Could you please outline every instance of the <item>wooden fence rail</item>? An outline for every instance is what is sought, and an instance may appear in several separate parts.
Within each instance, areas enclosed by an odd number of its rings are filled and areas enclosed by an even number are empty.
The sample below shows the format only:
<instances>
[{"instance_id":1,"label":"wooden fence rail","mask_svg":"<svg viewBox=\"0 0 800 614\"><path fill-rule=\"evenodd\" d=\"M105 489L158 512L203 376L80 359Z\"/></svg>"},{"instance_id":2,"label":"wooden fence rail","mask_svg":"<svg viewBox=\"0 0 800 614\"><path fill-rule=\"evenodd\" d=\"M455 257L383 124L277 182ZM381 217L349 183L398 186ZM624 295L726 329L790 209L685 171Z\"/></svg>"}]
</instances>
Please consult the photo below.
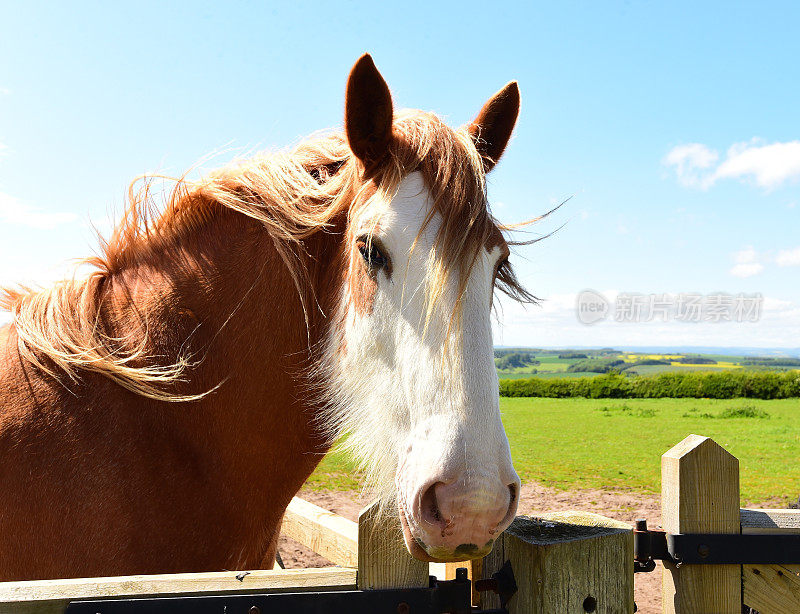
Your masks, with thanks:
<instances>
[{"instance_id":1,"label":"wooden fence rail","mask_svg":"<svg viewBox=\"0 0 800 614\"><path fill-rule=\"evenodd\" d=\"M245 594L257 592L296 592L324 590L352 590L356 588L356 570L347 568L320 568L314 569L280 570L265 570L246 572L221 572L128 576L100 578L47 580L0 583L0 614L62 614L70 601L124 597L171 597L175 596Z\"/></svg>"},{"instance_id":2,"label":"wooden fence rail","mask_svg":"<svg viewBox=\"0 0 800 614\"><path fill-rule=\"evenodd\" d=\"M358 564L358 524L295 496L290 503L284 515L281 533L316 552L336 565L355 568Z\"/></svg>"}]
</instances>

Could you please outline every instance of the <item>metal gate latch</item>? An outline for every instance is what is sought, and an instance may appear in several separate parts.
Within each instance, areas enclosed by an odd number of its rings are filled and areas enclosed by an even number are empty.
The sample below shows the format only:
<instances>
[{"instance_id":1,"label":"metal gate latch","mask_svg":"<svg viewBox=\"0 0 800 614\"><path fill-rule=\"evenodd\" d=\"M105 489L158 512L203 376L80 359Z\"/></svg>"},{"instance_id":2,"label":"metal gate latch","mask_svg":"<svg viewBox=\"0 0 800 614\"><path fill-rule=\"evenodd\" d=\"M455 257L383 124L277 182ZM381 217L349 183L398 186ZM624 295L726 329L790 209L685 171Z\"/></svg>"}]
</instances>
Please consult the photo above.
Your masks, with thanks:
<instances>
[{"instance_id":1,"label":"metal gate latch","mask_svg":"<svg viewBox=\"0 0 800 614\"><path fill-rule=\"evenodd\" d=\"M479 592L485 592L490 591L495 593L499 596L501 607L500 612L506 612L506 606L508 602L516 593L518 589L514 576L510 560L506 560L500 570L493 574L491 579L484 579L475 581L475 590ZM466 568L458 568L456 571L457 579L460 572L464 578L468 577ZM473 614L479 614L479 611L473 610Z\"/></svg>"}]
</instances>

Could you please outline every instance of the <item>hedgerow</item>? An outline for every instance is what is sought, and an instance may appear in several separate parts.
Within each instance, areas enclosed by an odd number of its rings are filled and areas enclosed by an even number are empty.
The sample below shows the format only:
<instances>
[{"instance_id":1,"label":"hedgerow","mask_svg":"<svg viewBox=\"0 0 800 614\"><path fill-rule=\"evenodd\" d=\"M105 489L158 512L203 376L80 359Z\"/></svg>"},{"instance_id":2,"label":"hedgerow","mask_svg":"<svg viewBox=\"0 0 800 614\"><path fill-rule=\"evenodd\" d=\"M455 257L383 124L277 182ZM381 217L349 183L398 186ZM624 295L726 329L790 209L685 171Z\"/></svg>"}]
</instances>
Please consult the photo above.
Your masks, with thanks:
<instances>
[{"instance_id":1,"label":"hedgerow","mask_svg":"<svg viewBox=\"0 0 800 614\"><path fill-rule=\"evenodd\" d=\"M800 397L800 371L790 371L782 372L737 370L720 372L680 372L664 373L648 376L629 376L613 373L593 377L571 378L554 378L506 379L500 380L500 395L508 397L538 397L561 398L573 397L596 398L697 398L730 399L734 398L779 399Z\"/></svg>"}]
</instances>

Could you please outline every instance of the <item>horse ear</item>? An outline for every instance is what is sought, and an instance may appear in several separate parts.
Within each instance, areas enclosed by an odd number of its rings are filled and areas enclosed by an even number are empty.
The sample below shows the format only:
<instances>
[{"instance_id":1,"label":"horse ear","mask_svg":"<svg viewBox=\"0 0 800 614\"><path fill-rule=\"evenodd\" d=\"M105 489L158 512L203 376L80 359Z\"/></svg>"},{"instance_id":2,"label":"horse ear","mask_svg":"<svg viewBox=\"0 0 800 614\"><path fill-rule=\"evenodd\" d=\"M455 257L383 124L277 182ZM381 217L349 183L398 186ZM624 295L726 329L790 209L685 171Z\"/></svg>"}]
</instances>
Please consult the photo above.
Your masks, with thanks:
<instances>
[{"instance_id":1,"label":"horse ear","mask_svg":"<svg viewBox=\"0 0 800 614\"><path fill-rule=\"evenodd\" d=\"M490 171L496 164L507 146L518 117L520 104L520 95L518 86L516 81L511 81L491 98L483 107L477 117L470 125L468 129L475 145L484 160L485 171Z\"/></svg>"},{"instance_id":2,"label":"horse ear","mask_svg":"<svg viewBox=\"0 0 800 614\"><path fill-rule=\"evenodd\" d=\"M350 73L347 85L345 111L345 130L350 148L367 168L380 161L387 151L391 139L393 112L391 95L388 86L377 69L370 55L365 53L355 64Z\"/></svg>"}]
</instances>

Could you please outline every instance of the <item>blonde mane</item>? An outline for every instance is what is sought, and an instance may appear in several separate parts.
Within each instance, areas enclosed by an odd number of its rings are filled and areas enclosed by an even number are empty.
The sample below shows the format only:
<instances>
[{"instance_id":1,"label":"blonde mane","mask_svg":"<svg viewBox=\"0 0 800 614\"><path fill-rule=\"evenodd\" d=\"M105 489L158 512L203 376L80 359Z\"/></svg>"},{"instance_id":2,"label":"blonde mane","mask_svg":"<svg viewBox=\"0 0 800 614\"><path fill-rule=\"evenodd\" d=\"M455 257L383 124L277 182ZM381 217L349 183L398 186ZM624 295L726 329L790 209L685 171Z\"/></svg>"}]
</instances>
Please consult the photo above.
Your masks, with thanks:
<instances>
[{"instance_id":1,"label":"blonde mane","mask_svg":"<svg viewBox=\"0 0 800 614\"><path fill-rule=\"evenodd\" d=\"M172 393L173 386L184 379L191 357L179 355L173 364L159 365L147 353L147 325L145 321L140 342L106 336L103 325L104 302L109 294L107 281L171 250L165 249L210 219L217 207L237 211L262 223L290 273L307 315L314 298L304 241L316 233L332 226L335 217L345 212L350 222L371 198L391 198L404 177L415 170L421 172L432 195L433 205L425 224L438 214L442 221L432 255L428 303L430 311L452 271L459 271L459 293L463 293L473 263L493 233L506 228L497 224L487 206L483 161L466 129L453 130L432 113L407 111L396 114L390 152L367 178L341 133L308 139L289 152L260 155L231 164L199 180L178 179L160 207L152 197L150 178L132 183L124 215L108 240L101 239L101 255L86 260L94 269L87 279L71 279L37 291L26 289L0 289L0 307L11 311L21 356L58 379L60 372L77 381L81 370L99 373L141 396L168 401L182 401L199 398ZM506 261L496 275L498 288L519 301L532 301L536 299L520 285Z\"/></svg>"}]
</instances>

